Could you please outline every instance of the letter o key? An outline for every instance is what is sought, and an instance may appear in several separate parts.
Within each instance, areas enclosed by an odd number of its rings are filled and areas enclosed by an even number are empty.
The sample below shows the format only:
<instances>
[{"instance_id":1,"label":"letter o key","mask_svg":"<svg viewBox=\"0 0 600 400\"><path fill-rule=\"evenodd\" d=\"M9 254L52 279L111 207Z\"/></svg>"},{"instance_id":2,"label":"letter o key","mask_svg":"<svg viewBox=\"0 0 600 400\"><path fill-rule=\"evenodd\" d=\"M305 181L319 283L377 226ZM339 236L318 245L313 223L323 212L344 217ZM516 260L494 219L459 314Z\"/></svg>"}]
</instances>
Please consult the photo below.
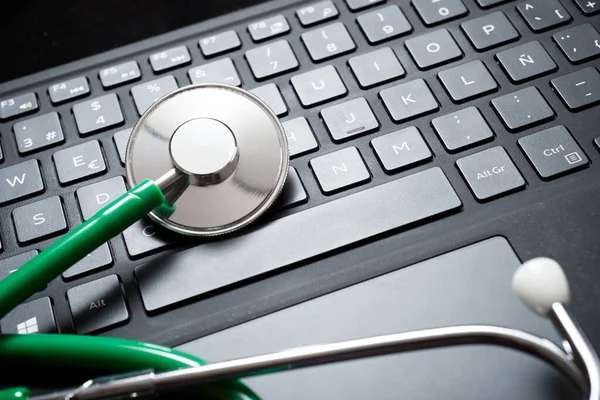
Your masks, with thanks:
<instances>
[{"instance_id":1,"label":"letter o key","mask_svg":"<svg viewBox=\"0 0 600 400\"><path fill-rule=\"evenodd\" d=\"M437 53L441 48L439 44L437 43L429 43L426 48L428 52L433 53Z\"/></svg>"}]
</instances>

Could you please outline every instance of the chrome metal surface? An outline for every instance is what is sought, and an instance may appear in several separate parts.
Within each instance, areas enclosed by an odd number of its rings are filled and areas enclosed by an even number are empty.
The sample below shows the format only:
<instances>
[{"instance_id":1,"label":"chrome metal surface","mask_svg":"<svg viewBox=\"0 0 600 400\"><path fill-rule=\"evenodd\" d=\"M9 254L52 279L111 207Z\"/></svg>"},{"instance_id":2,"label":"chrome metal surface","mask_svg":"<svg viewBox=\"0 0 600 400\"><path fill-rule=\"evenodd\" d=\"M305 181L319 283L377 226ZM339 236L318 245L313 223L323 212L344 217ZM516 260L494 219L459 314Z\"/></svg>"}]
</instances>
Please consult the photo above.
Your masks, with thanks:
<instances>
[{"instance_id":1,"label":"chrome metal surface","mask_svg":"<svg viewBox=\"0 0 600 400\"><path fill-rule=\"evenodd\" d=\"M586 380L586 390L589 394L589 400L600 400L600 361L597 354L579 326L566 308L561 303L555 303L552 307L549 316L553 323L560 333L562 338L566 341L565 349L572 353L574 363L581 369Z\"/></svg>"},{"instance_id":2,"label":"chrome metal surface","mask_svg":"<svg viewBox=\"0 0 600 400\"><path fill-rule=\"evenodd\" d=\"M214 119L206 118L197 118L189 121L181 125L175 132L171 138L170 149L172 160L179 170L189 175L193 183L199 185L207 185L221 183L235 171L239 157L235 136L225 124Z\"/></svg>"},{"instance_id":3,"label":"chrome metal surface","mask_svg":"<svg viewBox=\"0 0 600 400\"><path fill-rule=\"evenodd\" d=\"M574 384L587 393L587 378L570 357L551 341L517 330L501 327L481 325L438 328L373 337L330 344L302 347L275 353L166 372L157 373L151 377L152 385L144 381L144 387L153 386L158 392L178 388L283 371L331 363L396 353L460 345L490 344L522 351L549 363L570 378ZM99 399L104 397L121 395L131 392L133 382L123 379L110 381L110 386L90 386L79 390L77 399ZM33 396L30 400L42 400ZM44 396L44 400L52 399Z\"/></svg>"},{"instance_id":4,"label":"chrome metal surface","mask_svg":"<svg viewBox=\"0 0 600 400\"><path fill-rule=\"evenodd\" d=\"M174 167L162 176L155 180L154 183L163 193L167 193L171 191L175 188L181 185L187 185L187 176Z\"/></svg>"},{"instance_id":5,"label":"chrome metal surface","mask_svg":"<svg viewBox=\"0 0 600 400\"><path fill-rule=\"evenodd\" d=\"M209 236L227 233L248 225L257 219L274 203L281 192L286 179L289 166L289 153L286 135L277 117L263 101L247 91L232 86L215 84L185 86L161 98L150 107L133 128L126 152L126 176L131 187L146 179L156 180L175 168L182 168L191 174L188 185L180 186L176 194L172 196L175 204L172 210L165 212L160 208L150 213L150 217L167 228L180 233L195 236ZM237 158L224 162L232 148L223 127L206 121L206 119L218 121L232 133L237 149ZM208 148L213 148L220 143L228 148L221 155L210 154L210 160L205 159ZM183 149L178 138L172 139L177 131L184 143L196 135L202 138L200 145L198 141L190 142L190 149ZM206 185L205 172L218 170L216 182ZM233 163L236 167L226 176Z\"/></svg>"},{"instance_id":6,"label":"chrome metal surface","mask_svg":"<svg viewBox=\"0 0 600 400\"><path fill-rule=\"evenodd\" d=\"M154 398L155 390L153 379L154 371L142 370L131 373L126 373L93 379L84 382L81 386L33 396L29 397L29 400L72 400L95 399L100 399L109 397L113 399L135 398L139 400ZM121 391L117 394L113 394L113 384L119 387L128 386L128 392Z\"/></svg>"}]
</instances>

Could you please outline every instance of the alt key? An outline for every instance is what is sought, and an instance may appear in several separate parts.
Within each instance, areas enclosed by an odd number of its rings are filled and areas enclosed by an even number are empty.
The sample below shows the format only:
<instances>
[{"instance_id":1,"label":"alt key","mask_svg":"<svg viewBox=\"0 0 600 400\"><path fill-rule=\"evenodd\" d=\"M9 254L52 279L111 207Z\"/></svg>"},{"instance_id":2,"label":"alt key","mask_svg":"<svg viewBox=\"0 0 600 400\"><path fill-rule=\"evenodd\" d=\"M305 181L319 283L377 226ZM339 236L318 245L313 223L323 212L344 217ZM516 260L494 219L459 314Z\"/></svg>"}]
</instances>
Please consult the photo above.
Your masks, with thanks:
<instances>
[{"instance_id":1,"label":"alt key","mask_svg":"<svg viewBox=\"0 0 600 400\"><path fill-rule=\"evenodd\" d=\"M566 173L588 165L589 161L585 154L565 126L557 126L519 139L518 143L542 179L551 179Z\"/></svg>"},{"instance_id":2,"label":"alt key","mask_svg":"<svg viewBox=\"0 0 600 400\"><path fill-rule=\"evenodd\" d=\"M67 297L73 318L76 333L81 334L86 334L99 331L116 325L129 320L129 315L119 278L115 275L110 275L103 278L74 287L67 291Z\"/></svg>"}]
</instances>

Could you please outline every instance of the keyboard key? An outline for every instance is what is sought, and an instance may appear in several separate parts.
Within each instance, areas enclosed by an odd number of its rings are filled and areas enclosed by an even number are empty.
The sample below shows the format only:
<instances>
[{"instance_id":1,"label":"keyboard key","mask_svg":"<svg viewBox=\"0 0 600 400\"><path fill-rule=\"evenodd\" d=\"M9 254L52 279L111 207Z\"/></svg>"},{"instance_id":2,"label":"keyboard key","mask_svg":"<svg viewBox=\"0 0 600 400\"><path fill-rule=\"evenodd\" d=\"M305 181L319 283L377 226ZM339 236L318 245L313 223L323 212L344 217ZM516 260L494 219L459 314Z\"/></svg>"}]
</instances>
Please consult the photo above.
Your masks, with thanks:
<instances>
[{"instance_id":1,"label":"keyboard key","mask_svg":"<svg viewBox=\"0 0 600 400\"><path fill-rule=\"evenodd\" d=\"M129 61L124 63L116 65L100 70L100 79L104 88L109 88L113 87L137 80L137 79L141 78L141 74L138 63L135 61Z\"/></svg>"},{"instance_id":2,"label":"keyboard key","mask_svg":"<svg viewBox=\"0 0 600 400\"><path fill-rule=\"evenodd\" d=\"M418 79L382 90L379 94L384 103L386 108L392 119L396 122L402 122L438 110L439 106L437 101L427 84L423 79Z\"/></svg>"},{"instance_id":3,"label":"keyboard key","mask_svg":"<svg viewBox=\"0 0 600 400\"><path fill-rule=\"evenodd\" d=\"M391 5L386 7L358 16L357 21L359 25L369 42L373 44L392 39L412 31L412 27L404 14L397 5Z\"/></svg>"},{"instance_id":4,"label":"keyboard key","mask_svg":"<svg viewBox=\"0 0 600 400\"><path fill-rule=\"evenodd\" d=\"M420 69L426 69L443 64L448 63L462 57L463 53L449 32L445 29L441 29L429 33L406 40L405 45L413 58Z\"/></svg>"},{"instance_id":5,"label":"keyboard key","mask_svg":"<svg viewBox=\"0 0 600 400\"><path fill-rule=\"evenodd\" d=\"M599 103L600 101L600 74L596 68L589 67L566 75L555 78L551 80L551 85L568 108L572 111L577 111Z\"/></svg>"},{"instance_id":6,"label":"keyboard key","mask_svg":"<svg viewBox=\"0 0 600 400\"><path fill-rule=\"evenodd\" d=\"M417 224L434 217L440 217L461 208L462 204L440 167L424 171L351 194L285 217L264 226L260 229L237 237L228 238L228 243L235 251L223 252L222 242L208 242L184 251L163 256L135 268L135 274L145 309L151 312L264 274L273 273L281 268L307 260L383 234ZM310 231L310 242L302 241ZM299 243L310 243L310 245L296 245Z\"/></svg>"},{"instance_id":7,"label":"keyboard key","mask_svg":"<svg viewBox=\"0 0 600 400\"><path fill-rule=\"evenodd\" d=\"M191 57L188 48L182 45L164 50L153 54L149 58L150 63L153 71L157 73L191 63Z\"/></svg>"},{"instance_id":8,"label":"keyboard key","mask_svg":"<svg viewBox=\"0 0 600 400\"><path fill-rule=\"evenodd\" d=\"M0 120L3 120L23 115L38 110L37 95L33 92L29 92L9 98L0 99Z\"/></svg>"},{"instance_id":9,"label":"keyboard key","mask_svg":"<svg viewBox=\"0 0 600 400\"><path fill-rule=\"evenodd\" d=\"M102 151L98 140L94 140L54 152L53 159L60 183L65 184L72 183L104 173L107 169Z\"/></svg>"},{"instance_id":10,"label":"keyboard key","mask_svg":"<svg viewBox=\"0 0 600 400\"><path fill-rule=\"evenodd\" d=\"M76 192L76 196L84 221L89 219L100 210L122 195L127 191L124 180L121 176L118 176L113 178L79 188Z\"/></svg>"},{"instance_id":11,"label":"keyboard key","mask_svg":"<svg viewBox=\"0 0 600 400\"><path fill-rule=\"evenodd\" d=\"M360 97L352 100L323 109L320 114L327 127L329 133L335 142L339 142L364 134L375 131L379 128L379 123L368 103L364 98Z\"/></svg>"},{"instance_id":12,"label":"keyboard key","mask_svg":"<svg viewBox=\"0 0 600 400\"><path fill-rule=\"evenodd\" d=\"M275 210L281 210L296 206L305 202L308 200L308 196L295 168L290 166L285 185L281 194L274 206L273 206Z\"/></svg>"},{"instance_id":13,"label":"keyboard key","mask_svg":"<svg viewBox=\"0 0 600 400\"><path fill-rule=\"evenodd\" d=\"M423 21L426 25L430 26L462 16L469 12L461 0L412 0L412 4Z\"/></svg>"},{"instance_id":14,"label":"keyboard key","mask_svg":"<svg viewBox=\"0 0 600 400\"><path fill-rule=\"evenodd\" d=\"M125 161L127 145L133 128L126 128L128 129L121 130L115 133L113 137L122 165L125 165Z\"/></svg>"},{"instance_id":15,"label":"keyboard key","mask_svg":"<svg viewBox=\"0 0 600 400\"><path fill-rule=\"evenodd\" d=\"M31 250L2 260L0 260L0 281L7 277L10 274L15 271L39 254L37 250Z\"/></svg>"},{"instance_id":16,"label":"keyboard key","mask_svg":"<svg viewBox=\"0 0 600 400\"><path fill-rule=\"evenodd\" d=\"M317 2L301 8L296 11L296 15L302 25L306 27L335 18L339 15L339 11L333 2L329 0Z\"/></svg>"},{"instance_id":17,"label":"keyboard key","mask_svg":"<svg viewBox=\"0 0 600 400\"><path fill-rule=\"evenodd\" d=\"M81 260L61 274L65 280L77 278L109 267L113 264L112 256L107 243L104 243Z\"/></svg>"},{"instance_id":18,"label":"keyboard key","mask_svg":"<svg viewBox=\"0 0 600 400\"><path fill-rule=\"evenodd\" d=\"M241 42L238 35L234 30L230 30L213 35L205 37L199 40L199 45L204 56L208 57L217 55L237 49L241 47Z\"/></svg>"},{"instance_id":19,"label":"keyboard key","mask_svg":"<svg viewBox=\"0 0 600 400\"><path fill-rule=\"evenodd\" d=\"M349 147L311 159L309 164L315 175L322 190L326 194L332 194L351 187L370 181L371 177L366 165L356 147Z\"/></svg>"},{"instance_id":20,"label":"keyboard key","mask_svg":"<svg viewBox=\"0 0 600 400\"><path fill-rule=\"evenodd\" d=\"M497 90L499 86L483 62L479 60L475 60L468 63L447 69L440 72L438 76L443 85L451 97L453 101L460 103L492 92Z\"/></svg>"},{"instance_id":21,"label":"keyboard key","mask_svg":"<svg viewBox=\"0 0 600 400\"><path fill-rule=\"evenodd\" d=\"M462 23L461 27L467 37L475 49L481 51L487 50L513 41L519 39L520 35L513 25L503 12L498 11Z\"/></svg>"},{"instance_id":22,"label":"keyboard key","mask_svg":"<svg viewBox=\"0 0 600 400\"><path fill-rule=\"evenodd\" d=\"M575 63L583 62L600 56L600 33L595 29L593 25L588 23L579 25L554 34L553 38L570 62Z\"/></svg>"},{"instance_id":23,"label":"keyboard key","mask_svg":"<svg viewBox=\"0 0 600 400\"><path fill-rule=\"evenodd\" d=\"M340 77L335 67L328 65L327 66L297 75L293 76L291 80L292 85L303 106L308 107L332 100L343 96L347 94L347 89Z\"/></svg>"},{"instance_id":24,"label":"keyboard key","mask_svg":"<svg viewBox=\"0 0 600 400\"><path fill-rule=\"evenodd\" d=\"M400 78L405 76L405 71L392 49L388 47L384 47L349 59L348 63L362 88L367 88L393 80Z\"/></svg>"},{"instance_id":25,"label":"keyboard key","mask_svg":"<svg viewBox=\"0 0 600 400\"><path fill-rule=\"evenodd\" d=\"M138 112L141 115L155 102L162 97L177 89L179 87L173 75L168 75L161 78L140 84L132 87L131 93Z\"/></svg>"},{"instance_id":26,"label":"keyboard key","mask_svg":"<svg viewBox=\"0 0 600 400\"><path fill-rule=\"evenodd\" d=\"M537 88L533 87L528 87L518 91L493 99L492 104L496 112L500 117L509 131L514 132L522 130L554 118L554 112Z\"/></svg>"},{"instance_id":27,"label":"keyboard key","mask_svg":"<svg viewBox=\"0 0 600 400\"><path fill-rule=\"evenodd\" d=\"M496 58L512 82L519 83L544 75L556 70L558 67L542 45L537 41L532 41L495 54Z\"/></svg>"},{"instance_id":28,"label":"keyboard key","mask_svg":"<svg viewBox=\"0 0 600 400\"><path fill-rule=\"evenodd\" d=\"M165 236L164 231L160 231L153 222L151 222L146 218L135 223L128 228L122 233L129 256L133 258L147 255L163 248L170 244L170 241Z\"/></svg>"},{"instance_id":29,"label":"keyboard key","mask_svg":"<svg viewBox=\"0 0 600 400\"><path fill-rule=\"evenodd\" d=\"M299 64L297 59L293 51L290 46L288 41L284 40L280 40L266 45L249 50L244 54L249 64L255 78L259 80L272 77L298 68Z\"/></svg>"},{"instance_id":30,"label":"keyboard key","mask_svg":"<svg viewBox=\"0 0 600 400\"><path fill-rule=\"evenodd\" d=\"M519 145L542 179L551 179L588 165L589 161L582 149L573 138L570 133L565 127L561 125L523 137L518 140Z\"/></svg>"},{"instance_id":31,"label":"keyboard key","mask_svg":"<svg viewBox=\"0 0 600 400\"><path fill-rule=\"evenodd\" d=\"M422 136L419 130L415 127L409 127L372 139L370 143L374 150L379 160L386 172L394 172L420 164L431 160L433 156L431 151Z\"/></svg>"},{"instance_id":32,"label":"keyboard key","mask_svg":"<svg viewBox=\"0 0 600 400\"><path fill-rule=\"evenodd\" d=\"M18 150L20 154L28 154L37 150L48 148L63 143L65 139L58 113L53 112L42 115L18 122L13 125L13 131L15 135Z\"/></svg>"},{"instance_id":33,"label":"keyboard key","mask_svg":"<svg viewBox=\"0 0 600 400\"><path fill-rule=\"evenodd\" d=\"M58 333L57 326L53 310L52 303L49 297L45 297L24 303L18 306L6 315L0 322L0 329L3 334L17 334Z\"/></svg>"},{"instance_id":34,"label":"keyboard key","mask_svg":"<svg viewBox=\"0 0 600 400\"><path fill-rule=\"evenodd\" d=\"M317 150L319 146L312 130L308 122L305 117L299 117L283 122L282 125L286 133L290 155L290 157L296 157Z\"/></svg>"},{"instance_id":35,"label":"keyboard key","mask_svg":"<svg viewBox=\"0 0 600 400\"><path fill-rule=\"evenodd\" d=\"M256 95L264 101L271 109L277 116L283 116L287 114L288 110L287 106L281 94L277 85L273 83L269 83L271 84L264 85L251 90L252 93Z\"/></svg>"},{"instance_id":36,"label":"keyboard key","mask_svg":"<svg viewBox=\"0 0 600 400\"><path fill-rule=\"evenodd\" d=\"M106 95L87 101L73 105L73 112L79 133L83 135L92 133L121 124L125 120L116 94L111 93Z\"/></svg>"},{"instance_id":37,"label":"keyboard key","mask_svg":"<svg viewBox=\"0 0 600 400\"><path fill-rule=\"evenodd\" d=\"M188 72L188 76L193 84L214 83L231 85L232 86L241 86L241 80L235 67L232 60L229 58L225 58L197 67L191 68Z\"/></svg>"},{"instance_id":38,"label":"keyboard key","mask_svg":"<svg viewBox=\"0 0 600 400\"><path fill-rule=\"evenodd\" d=\"M473 106L462 110L433 119L432 124L436 132L447 150L451 152L465 149L493 139L494 134L478 108Z\"/></svg>"},{"instance_id":39,"label":"keyboard key","mask_svg":"<svg viewBox=\"0 0 600 400\"><path fill-rule=\"evenodd\" d=\"M326 60L354 50L356 46L348 31L343 23L339 22L306 32L301 35L301 39L308 51L312 60L316 62Z\"/></svg>"},{"instance_id":40,"label":"keyboard key","mask_svg":"<svg viewBox=\"0 0 600 400\"><path fill-rule=\"evenodd\" d=\"M18 207L13 210L12 215L18 240L20 244L26 244L30 242L40 240L67 230L67 224L61 199L57 196L53 196L33 203Z\"/></svg>"},{"instance_id":41,"label":"keyboard key","mask_svg":"<svg viewBox=\"0 0 600 400\"><path fill-rule=\"evenodd\" d=\"M254 22L248 25L248 30L253 40L257 42L272 38L290 32L290 27L286 18L281 14L258 21Z\"/></svg>"},{"instance_id":42,"label":"keyboard key","mask_svg":"<svg viewBox=\"0 0 600 400\"><path fill-rule=\"evenodd\" d=\"M594 142L596 146L598 149L599 151L600 149L600 137L599 137L595 139Z\"/></svg>"},{"instance_id":43,"label":"keyboard key","mask_svg":"<svg viewBox=\"0 0 600 400\"><path fill-rule=\"evenodd\" d=\"M128 321L129 315L120 281L117 275L110 275L106 277L71 288L66 293L73 318L75 329L78 334L86 334L96 332L122 323Z\"/></svg>"},{"instance_id":44,"label":"keyboard key","mask_svg":"<svg viewBox=\"0 0 600 400\"><path fill-rule=\"evenodd\" d=\"M37 160L33 159L24 162L0 169L0 205L17 200L23 199L28 196L40 193L44 191L44 184L42 180L39 164Z\"/></svg>"},{"instance_id":45,"label":"keyboard key","mask_svg":"<svg viewBox=\"0 0 600 400\"><path fill-rule=\"evenodd\" d=\"M594 15L600 12L600 3L597 2L599 1L583 0L573 0L577 5L582 12L586 15Z\"/></svg>"},{"instance_id":46,"label":"keyboard key","mask_svg":"<svg viewBox=\"0 0 600 400\"><path fill-rule=\"evenodd\" d=\"M497 146L460 159L456 162L459 169L464 178L477 199L481 201L490 200L517 190L524 188L526 183L522 176L504 148Z\"/></svg>"},{"instance_id":47,"label":"keyboard key","mask_svg":"<svg viewBox=\"0 0 600 400\"><path fill-rule=\"evenodd\" d=\"M346 3L350 10L355 11L361 10L371 6L385 2L385 0L345 0Z\"/></svg>"},{"instance_id":48,"label":"keyboard key","mask_svg":"<svg viewBox=\"0 0 600 400\"><path fill-rule=\"evenodd\" d=\"M50 99L53 104L58 104L84 96L90 93L89 83L87 78L84 76L74 78L53 84L48 89Z\"/></svg>"},{"instance_id":49,"label":"keyboard key","mask_svg":"<svg viewBox=\"0 0 600 400\"><path fill-rule=\"evenodd\" d=\"M476 0L480 7L485 8L487 8L511 1L513 0Z\"/></svg>"},{"instance_id":50,"label":"keyboard key","mask_svg":"<svg viewBox=\"0 0 600 400\"><path fill-rule=\"evenodd\" d=\"M569 22L572 18L571 16L558 0L529 0L518 5L517 9L530 28L535 32L543 31Z\"/></svg>"}]
</instances>

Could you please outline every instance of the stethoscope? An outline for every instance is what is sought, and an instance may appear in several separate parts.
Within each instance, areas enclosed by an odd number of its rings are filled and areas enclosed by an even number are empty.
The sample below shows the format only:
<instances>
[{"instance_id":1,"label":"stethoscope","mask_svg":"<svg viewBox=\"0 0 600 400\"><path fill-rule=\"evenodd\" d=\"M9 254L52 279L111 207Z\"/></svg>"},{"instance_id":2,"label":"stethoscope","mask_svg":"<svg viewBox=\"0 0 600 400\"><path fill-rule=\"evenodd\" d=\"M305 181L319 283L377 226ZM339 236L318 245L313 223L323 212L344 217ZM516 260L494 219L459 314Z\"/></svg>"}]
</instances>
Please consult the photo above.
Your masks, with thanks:
<instances>
[{"instance_id":1,"label":"stethoscope","mask_svg":"<svg viewBox=\"0 0 600 400\"><path fill-rule=\"evenodd\" d=\"M225 85L207 84L183 87L159 99L142 116L132 130L126 153L126 176L131 189L85 222L69 232L34 258L0 282L0 319L92 251L147 215L163 227L180 234L203 237L227 234L251 224L262 216L275 203L285 183L289 164L288 144L284 130L277 117L260 98L242 89ZM471 344L488 344L512 348L532 355L550 364L570 378L590 400L600 400L600 364L597 354L567 308L570 298L568 281L560 265L549 258L536 258L523 263L513 276L512 289L525 305L534 312L551 320L562 338L560 346L549 340L522 331L499 326L471 325L436 328L292 349L275 353L211 364L195 357L166 347L124 339L96 336L58 334L0 335L0 363L7 365L34 365L50 368L99 369L110 371L109 375L87 381L80 386L61 390L37 392L24 386L0 390L0 399L90 399L140 397L182 389L188 390L204 399L258 399L257 395L236 379L299 368L408 351Z\"/></svg>"}]
</instances>

